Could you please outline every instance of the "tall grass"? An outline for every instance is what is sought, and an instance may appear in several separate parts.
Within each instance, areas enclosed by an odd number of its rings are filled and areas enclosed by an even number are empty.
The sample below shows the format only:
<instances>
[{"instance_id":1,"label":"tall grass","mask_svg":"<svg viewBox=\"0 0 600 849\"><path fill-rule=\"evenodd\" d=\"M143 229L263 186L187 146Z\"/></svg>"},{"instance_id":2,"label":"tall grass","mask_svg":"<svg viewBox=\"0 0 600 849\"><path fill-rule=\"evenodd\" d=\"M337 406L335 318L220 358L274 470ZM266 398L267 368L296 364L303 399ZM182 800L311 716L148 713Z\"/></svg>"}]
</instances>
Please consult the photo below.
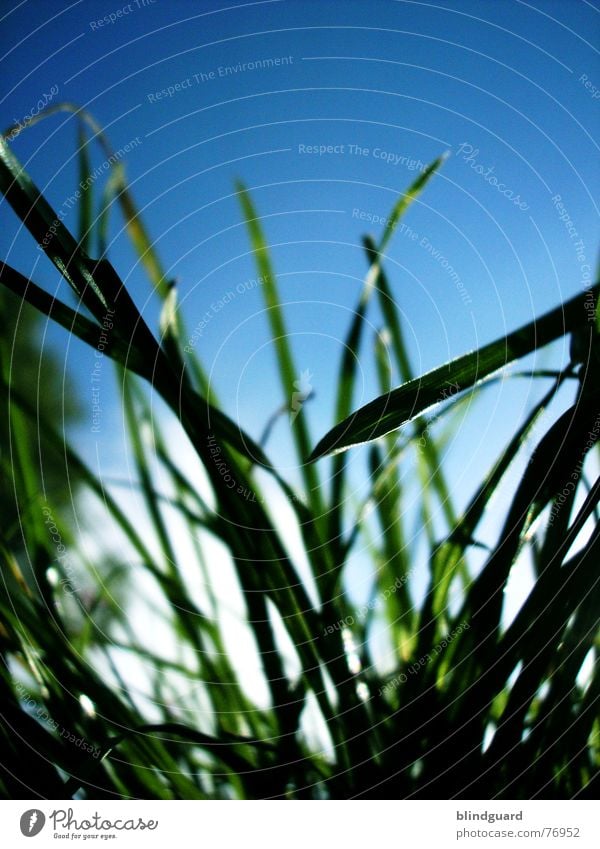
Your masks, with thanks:
<instances>
[{"instance_id":1,"label":"tall grass","mask_svg":"<svg viewBox=\"0 0 600 849\"><path fill-rule=\"evenodd\" d=\"M77 234L73 235L46 201L3 138L0 142L0 192L77 296L75 309L2 262L0 281L9 291L95 349L104 330L105 351L114 361L139 498L129 509L19 377L23 364L11 355L10 338L1 341L3 403L10 423L3 497L18 505L19 526L4 522L0 534L1 758L0 791L4 797L165 798L509 798L593 796L599 763L598 729L598 481L589 482L600 424L597 284L528 325L421 376L415 377L392 284L386 273L386 249L399 222L444 164L440 157L398 199L381 240L365 239L366 276L343 347L331 430L315 444L301 402L294 411L293 442L303 476L298 491L273 466L267 449L222 411L198 352L189 348L175 284L168 280L127 184L123 163L116 163L102 192L91 186L79 201ZM571 338L571 360L546 371L509 373L544 383L546 392L515 430L464 510L458 510L441 449L462 404L497 380L506 366L567 335ZM247 188L238 185L239 202L260 273L286 411L299 373L286 331L286 318L259 213ZM159 328L149 327L107 255L109 217L118 212L162 310ZM227 558L243 603L247 641L258 655L267 697L253 699L228 637L220 588L220 559ZM93 502L96 519L84 531L98 537L93 558L63 501L47 490L34 434L41 433L67 479L76 479L78 513ZM110 144L91 116L65 103L42 117L68 111L77 123L81 180L92 170L92 144L98 142L110 159ZM358 544L371 557L374 579L371 600L359 610L352 602L345 572ZM503 617L504 592L513 570L528 556L536 579L523 605L508 625ZM293 513L312 578L302 580L273 511L279 498ZM375 356L379 398L353 413L358 354ZM346 449L369 442L364 501L351 500ZM204 471L201 476L181 465L170 437L173 421L185 433ZM409 533L405 469L418 477L420 534ZM384 671L373 654L373 635L383 621L395 667ZM517 458L529 458L507 504L495 497ZM129 616L139 586L151 585L157 609ZM500 530L490 549L479 540L480 524L492 512ZM416 592L419 552L426 543L427 591ZM366 318L377 301L386 324L373 336ZM554 415L552 402L562 386L571 393L568 411ZM156 418L149 394L150 384L171 412ZM145 671L146 699L126 676L133 669ZM159 626L170 634L170 650L151 635ZM122 555L104 547L112 536L122 541ZM181 533L191 544L181 552Z\"/></svg>"}]
</instances>

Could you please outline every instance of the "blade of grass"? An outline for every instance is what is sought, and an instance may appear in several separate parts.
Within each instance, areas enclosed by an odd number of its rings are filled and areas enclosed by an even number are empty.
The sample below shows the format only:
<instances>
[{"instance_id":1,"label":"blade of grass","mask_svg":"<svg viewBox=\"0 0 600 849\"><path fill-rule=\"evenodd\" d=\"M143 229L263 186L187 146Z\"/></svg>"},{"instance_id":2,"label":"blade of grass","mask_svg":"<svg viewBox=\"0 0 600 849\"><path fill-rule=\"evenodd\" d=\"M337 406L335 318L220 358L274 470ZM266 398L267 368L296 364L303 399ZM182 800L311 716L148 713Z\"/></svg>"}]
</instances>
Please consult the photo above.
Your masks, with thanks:
<instances>
[{"instance_id":1,"label":"blade of grass","mask_svg":"<svg viewBox=\"0 0 600 849\"><path fill-rule=\"evenodd\" d=\"M93 209L93 190L90 175L92 171L91 162L89 154L87 136L84 128L80 122L78 126L79 178L79 186L83 187L79 202L78 241L82 250L89 255L91 251L91 244Z\"/></svg>"},{"instance_id":2,"label":"blade of grass","mask_svg":"<svg viewBox=\"0 0 600 849\"><path fill-rule=\"evenodd\" d=\"M269 252L260 221L247 189L239 182L236 189L247 225L259 273L263 281L261 288L264 295L273 340L275 347L280 380L283 396L291 402L294 391L294 382L298 379L299 373L295 367L277 287L276 277L270 259ZM323 515L324 509L318 475L315 469L304 462L309 452L310 441L304 413L301 408L294 421L292 433L298 456L301 463L301 472L307 492L307 497L316 519Z\"/></svg>"},{"instance_id":3,"label":"blade of grass","mask_svg":"<svg viewBox=\"0 0 600 849\"><path fill-rule=\"evenodd\" d=\"M422 413L443 402L449 392L461 392L471 388L511 362L524 356L585 325L588 316L586 305L589 301L589 291L573 298L546 314L502 338L447 363L371 402L329 431L318 444L308 459L312 462L330 453L346 450L352 446L378 438L410 421ZM600 290L598 282L590 290L596 298Z\"/></svg>"},{"instance_id":4,"label":"blade of grass","mask_svg":"<svg viewBox=\"0 0 600 849\"><path fill-rule=\"evenodd\" d=\"M52 319L93 348L97 348L102 330L100 325L81 314L51 295L14 269L0 261L0 284L28 302L43 315ZM151 379L151 365L141 353L119 334L117 330L106 335L104 352L120 364L146 379Z\"/></svg>"},{"instance_id":5,"label":"blade of grass","mask_svg":"<svg viewBox=\"0 0 600 849\"><path fill-rule=\"evenodd\" d=\"M406 383L414 379L414 375L406 347L400 321L399 312L385 273L381 265L381 248L377 248L373 241L368 237L364 239L365 250L370 261L380 267L377 282L377 292L381 309L391 336L391 346L395 356L397 369L402 381ZM422 454L423 466L427 467L433 489L436 493L449 529L453 528L456 522L456 518L449 489L445 479L435 440L425 439ZM417 418L414 423L416 435L419 439L424 435L426 425L422 418ZM450 397L453 393L453 389L446 396Z\"/></svg>"},{"instance_id":6,"label":"blade of grass","mask_svg":"<svg viewBox=\"0 0 600 849\"><path fill-rule=\"evenodd\" d=\"M339 376L335 412L335 421L344 421L350 415L355 384L359 352L363 335L367 308L374 291L378 291L382 284L383 272L381 264L381 256L401 219L442 164L445 157L439 157L428 166L425 170L397 200L376 250L367 254L369 268L344 345ZM342 501L346 476L346 461L344 457L336 455L333 460L331 477L332 485L328 536L332 542L341 541ZM395 329L397 323L395 315L390 316L383 312L389 328L391 320ZM387 313L392 302L384 299Z\"/></svg>"}]
</instances>

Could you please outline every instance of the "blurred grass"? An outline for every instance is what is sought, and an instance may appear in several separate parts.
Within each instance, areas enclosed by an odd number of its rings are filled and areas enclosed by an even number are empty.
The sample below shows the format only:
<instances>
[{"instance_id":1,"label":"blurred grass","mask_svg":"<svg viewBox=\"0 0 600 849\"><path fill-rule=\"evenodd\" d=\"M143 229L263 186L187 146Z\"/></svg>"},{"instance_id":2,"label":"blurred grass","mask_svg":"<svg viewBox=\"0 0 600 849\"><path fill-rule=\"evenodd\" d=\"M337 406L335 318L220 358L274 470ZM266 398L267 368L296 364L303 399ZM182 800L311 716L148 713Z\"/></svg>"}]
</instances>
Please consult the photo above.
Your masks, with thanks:
<instances>
[{"instance_id":1,"label":"blurred grass","mask_svg":"<svg viewBox=\"0 0 600 849\"><path fill-rule=\"evenodd\" d=\"M81 197L75 238L38 191L5 140L0 141L0 191L78 297L77 309L60 302L10 266L0 264L0 282L22 301L94 348L108 308L113 324L105 351L115 362L138 497L127 506L78 452L55 413L32 396L24 349L0 343L2 400L8 413L2 444L4 521L0 535L0 689L2 693L0 791L4 797L169 798L470 798L593 797L598 777L598 481L588 485L599 427L597 285L536 322L415 378L403 334L401 311L383 266L394 229L424 189L434 192L440 157L398 199L381 240L364 239L367 270L341 359L333 429L316 444L301 409L291 425L304 488L297 492L279 474L262 447L222 412L199 355L181 344L186 335L174 283L168 280L126 182L124 163L116 161L103 187L90 184ZM572 336L571 363L524 376L552 384L515 431L462 514L457 513L444 459L444 440L454 434L465 401L491 384L498 369L565 335ZM238 194L260 274L279 368L283 411L291 404L297 372L267 240L249 190L239 183ZM163 311L157 336L151 331L106 256L112 211L117 211ZM74 526L60 486L48 487L38 457L39 437L78 484L74 508L80 516L94 503L95 518L84 531L95 540L91 555ZM227 630L232 615L221 596L226 569L242 608L244 639L267 695L261 703L251 695ZM111 159L110 144L90 114L69 103L50 108L42 119L67 111L78 128L80 183L92 170L94 143ZM369 440L365 498L353 503L344 453L333 454L329 481L317 457ZM149 382L185 433L205 474L181 467L175 446L149 400ZM347 568L358 543L370 557L374 581L369 603L359 610L348 591ZM290 507L302 541L312 589L300 578L274 514L278 499ZM512 622L503 623L506 583L528 557L537 579ZM352 414L357 362L369 350L375 358L379 398ZM497 497L516 458L527 458L534 427L550 420L507 505ZM477 539L482 523L492 512L500 528L497 544L487 548ZM372 648L383 627L394 667L383 669ZM365 319L376 299L385 323L371 339ZM552 412L559 388L571 388L571 406L560 417ZM424 595L418 593L417 570L425 544L429 574ZM12 335L35 348L29 324L15 323ZM415 535L406 523L415 511L422 527ZM127 676L144 677L144 694Z\"/></svg>"}]
</instances>

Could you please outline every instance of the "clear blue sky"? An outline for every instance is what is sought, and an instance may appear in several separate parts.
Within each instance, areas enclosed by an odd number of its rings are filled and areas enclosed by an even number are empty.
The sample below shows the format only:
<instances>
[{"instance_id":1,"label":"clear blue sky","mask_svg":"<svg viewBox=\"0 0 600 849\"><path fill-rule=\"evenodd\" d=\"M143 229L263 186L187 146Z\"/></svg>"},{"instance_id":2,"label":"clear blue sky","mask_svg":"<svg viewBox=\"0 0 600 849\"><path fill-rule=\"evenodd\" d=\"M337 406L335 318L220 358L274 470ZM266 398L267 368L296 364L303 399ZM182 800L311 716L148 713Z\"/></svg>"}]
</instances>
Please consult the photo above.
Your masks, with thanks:
<instances>
[{"instance_id":1,"label":"clear blue sky","mask_svg":"<svg viewBox=\"0 0 600 849\"><path fill-rule=\"evenodd\" d=\"M54 101L69 100L88 108L107 131L116 151L136 141L125 162L134 193L169 273L178 280L185 319L191 331L211 311L198 345L227 410L256 436L281 398L259 287L240 294L237 288L256 276L233 184L239 176L250 188L271 244L299 370L309 369L316 394L309 416L314 443L331 425L335 375L346 330L366 266L359 239L366 232L382 233L373 216L385 217L398 195L419 173L410 169L449 150L448 160L404 221L418 237L397 233L389 248L388 270L403 309L415 370L421 372L518 326L586 286L586 273L595 276L598 226L598 112L600 108L599 13L592 3L575 0L410 2L406 0L270 0L252 3L164 0L37 2L1 2L3 96L0 102L1 125L24 119L42 96L58 86ZM77 187L74 120L59 115L19 135L12 147L59 209ZM477 422L477 440L469 430L448 461L476 478L492 444L502 443L538 388L526 385L491 391ZM116 223L110 257L155 326L157 305ZM3 204L0 245L3 257L29 275L40 256L24 233L13 242L16 219ZM74 342L64 356L86 392L94 355ZM378 394L368 345L363 355L364 381L355 399L355 407ZM110 438L112 388L106 382L103 399L106 429L92 439L87 418L81 437L88 444ZM37 281L54 288L56 277L44 259L33 272ZM286 465L287 429L275 431L273 447ZM554 197L559 194L578 236L576 241L561 219ZM48 337L65 348L65 334L53 329ZM230 291L235 294L221 310L212 307ZM382 322L376 309L369 315L375 329ZM102 165L103 153L96 148L94 165Z\"/></svg>"}]
</instances>

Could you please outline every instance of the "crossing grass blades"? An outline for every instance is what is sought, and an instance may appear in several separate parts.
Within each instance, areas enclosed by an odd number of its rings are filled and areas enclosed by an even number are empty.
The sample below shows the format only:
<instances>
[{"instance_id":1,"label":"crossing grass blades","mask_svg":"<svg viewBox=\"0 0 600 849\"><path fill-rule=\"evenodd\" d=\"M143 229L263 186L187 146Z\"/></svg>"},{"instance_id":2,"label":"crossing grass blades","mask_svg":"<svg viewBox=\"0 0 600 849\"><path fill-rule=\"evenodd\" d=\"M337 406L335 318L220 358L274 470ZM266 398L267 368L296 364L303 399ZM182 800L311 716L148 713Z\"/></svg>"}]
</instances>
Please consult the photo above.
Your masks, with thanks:
<instances>
[{"instance_id":1,"label":"crossing grass blades","mask_svg":"<svg viewBox=\"0 0 600 849\"><path fill-rule=\"evenodd\" d=\"M141 503L128 511L56 419L42 416L33 391L19 380L20 363L11 359L11 338L0 339L2 404L10 425L10 444L2 446L2 486L19 505L19 523L0 528L1 793L4 797L79 798L510 798L595 796L599 762L599 481L591 480L599 423L598 284L514 332L422 375L415 375L406 347L400 310L386 270L386 249L400 220L443 164L440 157L398 198L382 239L364 238L365 276L342 351L331 430L317 441L310 433L302 405L292 427L303 485L295 490L269 461L268 449L223 412L203 366L201 344L190 350L174 283L168 280L110 144L89 113L62 103L39 117L77 123L79 174L89 176L96 144L113 165L102 192L91 181L78 202L78 233L72 234L17 160L10 127L0 142L1 194L75 294L74 307L2 262L2 298L19 298L69 333L94 349L110 315L104 353L114 361ZM442 451L460 410L499 379L523 376L544 386L543 396L516 427L464 510L457 510ZM268 707L253 703L230 656L211 561L202 540L219 540L230 557L268 692ZM292 397L298 374L262 223L249 192L241 183L237 189L273 334L283 401ZM112 532L125 539L127 555L91 558L66 506L48 491L30 423L43 435L66 479L75 479L79 522L83 505L94 502L98 511L85 533L97 535L98 551ZM145 276L163 305L159 327L149 327L107 255L110 216L118 213ZM142 621L127 615L127 593L141 569L164 600L160 613L180 651L169 658L148 637L152 612ZM301 582L262 490L267 475L294 512L319 600ZM211 495L178 465L177 453L151 408L151 394L160 397L194 448L210 485ZM347 593L346 565L358 545L372 559L374 604L360 616ZM528 553L536 581L510 625L502 620L504 591L516 561ZM507 366L564 337L570 338L570 359L552 371L507 370ZM358 355L373 350L379 384L369 392L377 399L356 411L353 404ZM349 451L366 444L369 492L359 505L349 498ZM173 514L195 542L193 571L207 588L205 604L198 603L173 532ZM421 535L407 533L403 468L419 477ZM372 630L383 620L396 668L383 674L372 658ZM152 711L121 672L117 656L148 671ZM426 593L414 593L414 565L424 538L428 548ZM477 533L491 510L500 528L495 546L483 550ZM514 461L527 458L507 500L493 499ZM323 753L304 728L307 715L318 716L331 751ZM273 622L278 617L296 656L298 672L292 674ZM377 302L386 323L374 339L366 316ZM214 445L245 498L228 486L214 461ZM64 558L57 558L57 538L77 563L81 586ZM551 414L558 390L571 393L566 413ZM474 570L471 554L485 552ZM154 540L138 530L150 525Z\"/></svg>"}]
</instances>

